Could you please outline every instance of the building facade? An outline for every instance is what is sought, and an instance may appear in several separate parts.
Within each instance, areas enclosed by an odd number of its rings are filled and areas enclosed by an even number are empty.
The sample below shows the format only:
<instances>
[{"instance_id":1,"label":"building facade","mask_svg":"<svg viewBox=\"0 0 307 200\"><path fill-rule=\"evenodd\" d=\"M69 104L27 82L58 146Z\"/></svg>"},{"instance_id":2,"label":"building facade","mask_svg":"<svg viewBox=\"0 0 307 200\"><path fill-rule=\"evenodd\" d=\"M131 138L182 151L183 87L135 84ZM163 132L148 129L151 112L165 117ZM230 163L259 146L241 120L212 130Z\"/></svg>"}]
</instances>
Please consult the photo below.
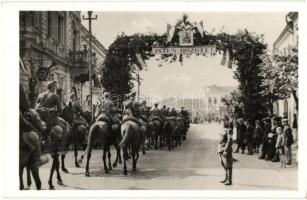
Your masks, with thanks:
<instances>
[{"instance_id":1,"label":"building facade","mask_svg":"<svg viewBox=\"0 0 307 200\"><path fill-rule=\"evenodd\" d=\"M292 48L298 47L298 13L296 12L291 12L286 15L285 20L286 18L285 23L286 25L278 37L275 41L273 45L273 54L275 55L282 54L286 54L291 51ZM276 115L284 117L288 117L290 123L292 124L293 120L293 115L296 114L295 103L295 101L292 95L289 98L285 99L281 99L275 102L273 106L273 111Z\"/></svg>"},{"instance_id":2,"label":"building facade","mask_svg":"<svg viewBox=\"0 0 307 200\"><path fill-rule=\"evenodd\" d=\"M38 94L46 90L46 83L51 80L57 81L58 87L57 93L60 95L62 101L65 102L69 100L69 95L75 87L79 97L82 91L78 90L81 84L87 84L85 88L89 86L88 81L88 76L82 76L82 74L88 74L88 53L87 46L83 46L82 40L83 34L85 28L81 25L81 12L77 11L20 11L20 58L26 67L26 72L20 71L20 82L28 95L28 99L31 105L34 106ZM98 41L95 42L102 46Z\"/></svg>"},{"instance_id":3,"label":"building facade","mask_svg":"<svg viewBox=\"0 0 307 200\"><path fill-rule=\"evenodd\" d=\"M227 114L227 109L226 105L222 102L222 98L226 96L229 96L231 92L235 90L235 87L220 86L214 85L209 85L211 86L206 86L205 92L206 91L205 97L206 107L206 116L215 118L216 117L225 117L223 116Z\"/></svg>"}]
</instances>

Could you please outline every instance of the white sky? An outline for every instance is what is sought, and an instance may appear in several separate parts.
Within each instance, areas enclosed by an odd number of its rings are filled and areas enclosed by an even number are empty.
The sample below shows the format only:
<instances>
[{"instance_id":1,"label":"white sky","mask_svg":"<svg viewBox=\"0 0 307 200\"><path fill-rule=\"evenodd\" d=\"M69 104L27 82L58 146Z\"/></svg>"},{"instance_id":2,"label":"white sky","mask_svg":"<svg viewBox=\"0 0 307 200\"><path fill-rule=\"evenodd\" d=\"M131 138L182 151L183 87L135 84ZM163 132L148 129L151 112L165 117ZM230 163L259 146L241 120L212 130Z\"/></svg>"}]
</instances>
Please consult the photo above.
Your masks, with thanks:
<instances>
[{"instance_id":1,"label":"white sky","mask_svg":"<svg viewBox=\"0 0 307 200\"><path fill-rule=\"evenodd\" d=\"M148 66L148 70L140 73L141 78L143 78L141 88L141 95L147 96L149 95L157 97L164 98L171 96L198 96L199 92L204 84L208 85L212 84L234 86L238 84L233 78L232 70L220 65L221 56L208 57L206 58L201 56L184 62L182 66L180 63L166 64L159 69L158 63L152 59L146 62ZM95 12L94 15L98 14L98 20L93 21L93 33L106 48L114 41L118 33L123 31L128 35L136 33L156 32L154 33L162 34L166 32L166 23L173 25L182 17L183 12ZM226 13L220 12L187 12L191 22L199 22L203 19L204 29L210 33L215 27L215 32L219 32L224 27L223 31L230 33L234 33L239 29L243 29L247 28L250 32L255 32L259 34L264 34L264 39L271 50L273 43L281 32L285 25L285 17L286 13L276 12L267 13L259 12L252 12L248 13L240 12L230 12ZM86 27L88 22L83 22ZM88 13L81 13L86 16Z\"/></svg>"}]
</instances>

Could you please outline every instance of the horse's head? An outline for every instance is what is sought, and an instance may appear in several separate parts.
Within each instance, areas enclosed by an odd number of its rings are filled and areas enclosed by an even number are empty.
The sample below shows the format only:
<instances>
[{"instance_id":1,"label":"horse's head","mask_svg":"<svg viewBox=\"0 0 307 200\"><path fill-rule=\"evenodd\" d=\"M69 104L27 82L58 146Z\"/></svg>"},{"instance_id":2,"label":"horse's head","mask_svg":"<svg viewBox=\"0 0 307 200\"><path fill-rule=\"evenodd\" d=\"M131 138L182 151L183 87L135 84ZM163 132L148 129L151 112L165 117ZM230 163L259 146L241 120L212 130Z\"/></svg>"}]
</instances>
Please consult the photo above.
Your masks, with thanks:
<instances>
[{"instance_id":1,"label":"horse's head","mask_svg":"<svg viewBox=\"0 0 307 200\"><path fill-rule=\"evenodd\" d=\"M47 128L47 124L43 121L38 113L35 109L29 109L25 114L26 119L30 121L35 128L39 130L37 131L44 132Z\"/></svg>"}]
</instances>

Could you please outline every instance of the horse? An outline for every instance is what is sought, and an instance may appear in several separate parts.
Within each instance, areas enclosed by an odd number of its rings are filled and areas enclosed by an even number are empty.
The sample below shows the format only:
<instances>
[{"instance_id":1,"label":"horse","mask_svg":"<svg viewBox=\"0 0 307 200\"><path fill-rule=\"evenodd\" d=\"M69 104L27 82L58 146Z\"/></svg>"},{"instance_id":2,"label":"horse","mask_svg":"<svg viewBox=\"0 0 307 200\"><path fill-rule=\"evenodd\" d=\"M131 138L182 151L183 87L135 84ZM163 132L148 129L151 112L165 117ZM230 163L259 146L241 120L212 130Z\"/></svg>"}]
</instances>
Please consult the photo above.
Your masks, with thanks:
<instances>
[{"instance_id":1,"label":"horse","mask_svg":"<svg viewBox=\"0 0 307 200\"><path fill-rule=\"evenodd\" d=\"M48 182L50 191L55 189L55 188L52 182L53 174L55 170L57 173L57 183L60 185L64 185L62 179L61 180L60 169L59 171L60 165L59 156L64 153L65 145L65 140L67 136L71 129L69 124L65 120L60 117L57 116L54 109L38 108L40 109L36 109L42 118L45 122L49 122L47 123L47 127L49 123L48 133L42 137L42 142L41 146L42 146L43 153L50 153L53 161Z\"/></svg>"},{"instance_id":2,"label":"horse","mask_svg":"<svg viewBox=\"0 0 307 200\"><path fill-rule=\"evenodd\" d=\"M47 129L46 122L42 121L38 113L33 109L29 109L24 115L20 113L20 140L19 157L20 155L19 166L20 189L21 190L25 189L23 181L23 173L25 166L27 171L27 184L29 189L31 185L31 172L34 179L36 186L37 190L41 190L41 181L39 175L39 166L33 164L35 157L38 157L40 153L39 135ZM38 143L35 148L29 148L22 140L29 135L36 137ZM35 131L32 130L35 129Z\"/></svg>"},{"instance_id":3,"label":"horse","mask_svg":"<svg viewBox=\"0 0 307 200\"><path fill-rule=\"evenodd\" d=\"M87 156L86 169L85 176L89 177L90 176L89 167L89 163L91 156L92 149L95 138L99 138L98 139L101 145L102 143L103 149L103 157L104 169L106 174L110 173L109 170L112 170L111 161L111 157L110 146L114 144L117 154L115 161L113 163L113 167L116 167L118 162L121 164L122 163L120 151L120 147L118 144L118 142L120 138L119 131L119 127L118 130L118 134L114 132L115 127L110 125L110 119L105 113L101 113L95 122L91 125L87 141L87 145L86 149L84 153L81 157L78 162L82 163L85 154ZM109 166L108 168L107 165L106 158L108 152L108 156Z\"/></svg>"},{"instance_id":4,"label":"horse","mask_svg":"<svg viewBox=\"0 0 307 200\"><path fill-rule=\"evenodd\" d=\"M65 146L67 138L71 130L71 128L68 122L67 122L63 119L59 117L58 116L59 125L52 126L49 133L47 144L46 144L48 153L50 153L53 161L48 182L50 191L55 189L55 188L52 181L54 171L56 171L57 175L57 181L58 185L64 185L60 174L60 163L59 156L64 154L65 152Z\"/></svg>"},{"instance_id":5,"label":"horse","mask_svg":"<svg viewBox=\"0 0 307 200\"><path fill-rule=\"evenodd\" d=\"M131 147L131 152L133 163L133 171L136 171L137 161L139 157L139 152L141 141L140 127L139 126L135 121L129 120L125 120L124 118L124 122L121 126L121 133L122 139L120 143L120 147L121 146L123 151L124 165L124 175L128 175L127 169L127 165L126 163L129 158L128 155L128 148Z\"/></svg>"},{"instance_id":6,"label":"horse","mask_svg":"<svg viewBox=\"0 0 307 200\"><path fill-rule=\"evenodd\" d=\"M150 128L151 126L152 132L152 140L154 143L154 148L157 149L158 149L158 141L160 137L160 147L162 147L162 122L159 118L155 117L154 116L150 122L149 123Z\"/></svg>"},{"instance_id":7,"label":"horse","mask_svg":"<svg viewBox=\"0 0 307 200\"><path fill-rule=\"evenodd\" d=\"M68 122L72 128L71 130L67 135L65 138L65 148L68 148L71 143L73 146L75 161L75 167L79 168L80 166L77 160L78 156L78 146L81 145L81 146L85 143L86 139L86 136L88 131L85 123L78 123L73 127L72 127L73 123L73 115L74 115L71 104L70 102L69 105L66 105L63 110L62 114L62 118ZM69 173L65 166L65 154L61 154L61 168L65 173Z\"/></svg>"},{"instance_id":8,"label":"horse","mask_svg":"<svg viewBox=\"0 0 307 200\"><path fill-rule=\"evenodd\" d=\"M182 118L178 117L176 120L177 125L175 129L174 134L175 148L177 145L181 146L181 142L185 131L185 128L184 123Z\"/></svg>"},{"instance_id":9,"label":"horse","mask_svg":"<svg viewBox=\"0 0 307 200\"><path fill-rule=\"evenodd\" d=\"M177 126L176 119L175 117L167 117L164 122L163 129L164 136L165 136L169 151L172 151L170 150L174 149L174 134Z\"/></svg>"}]
</instances>

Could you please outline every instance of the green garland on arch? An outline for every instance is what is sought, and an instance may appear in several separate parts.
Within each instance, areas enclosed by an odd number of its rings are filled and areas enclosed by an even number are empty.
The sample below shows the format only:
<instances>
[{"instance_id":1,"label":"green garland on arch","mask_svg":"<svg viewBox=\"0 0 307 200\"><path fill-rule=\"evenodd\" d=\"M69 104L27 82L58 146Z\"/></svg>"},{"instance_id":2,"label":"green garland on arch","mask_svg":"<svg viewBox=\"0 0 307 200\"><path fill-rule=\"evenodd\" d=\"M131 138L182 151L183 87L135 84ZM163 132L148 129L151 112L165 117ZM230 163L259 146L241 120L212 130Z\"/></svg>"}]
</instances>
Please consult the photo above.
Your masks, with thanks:
<instances>
[{"instance_id":1,"label":"green garland on arch","mask_svg":"<svg viewBox=\"0 0 307 200\"><path fill-rule=\"evenodd\" d=\"M260 92L264 89L261 86L263 79L260 72L261 56L266 53L267 46L263 41L263 35L259 35L251 33L246 30L240 30L234 34L228 34L223 32L215 34L205 31L203 38L194 23L190 22L187 15L183 15L183 17L176 23L174 36L170 42L167 42L167 38L166 34L160 35L153 33L149 33L145 34L137 33L129 36L124 33L119 34L114 42L110 46L104 64L102 71L103 74L101 82L105 89L114 95L118 95L123 101L125 96L129 93L134 86L133 82L136 78L138 70L147 70L140 65L135 55L138 52L145 61L156 56L152 52L152 46L166 47L171 46L178 46L179 37L177 33L182 30L192 30L194 34L194 45L216 45L217 53L224 54L227 50L232 61L232 65L236 67L234 74L234 78L238 80L239 84L238 90L242 96L241 100L243 105L240 111L240 117L255 119L259 119L267 114L264 104L264 99ZM190 55L161 55L156 57L156 60L159 61L159 66L163 66L164 63L178 62L183 63L185 59L189 59ZM196 56L204 56L199 54Z\"/></svg>"}]
</instances>

